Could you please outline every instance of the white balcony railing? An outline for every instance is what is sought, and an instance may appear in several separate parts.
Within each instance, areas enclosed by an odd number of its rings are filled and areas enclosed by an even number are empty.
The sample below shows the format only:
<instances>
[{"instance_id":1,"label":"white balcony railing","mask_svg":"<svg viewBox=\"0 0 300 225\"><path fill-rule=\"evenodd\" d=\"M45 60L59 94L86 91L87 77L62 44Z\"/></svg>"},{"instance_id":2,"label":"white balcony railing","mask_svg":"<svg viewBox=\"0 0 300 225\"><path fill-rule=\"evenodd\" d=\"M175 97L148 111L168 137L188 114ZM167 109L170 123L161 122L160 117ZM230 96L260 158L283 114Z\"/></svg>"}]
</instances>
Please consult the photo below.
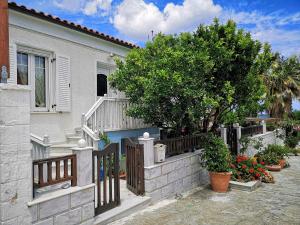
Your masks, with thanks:
<instances>
[{"instance_id":1,"label":"white balcony railing","mask_svg":"<svg viewBox=\"0 0 300 225\"><path fill-rule=\"evenodd\" d=\"M97 150L97 143L99 139L99 132L115 131L120 130L134 129L138 129L142 128L149 127L149 125L144 124L142 120L133 118L126 115L126 112L130 104L127 98L119 98L107 97L105 96L98 99L98 100L91 108L87 113L82 115L82 126L83 136L87 142L89 146L93 146Z\"/></svg>"}]
</instances>

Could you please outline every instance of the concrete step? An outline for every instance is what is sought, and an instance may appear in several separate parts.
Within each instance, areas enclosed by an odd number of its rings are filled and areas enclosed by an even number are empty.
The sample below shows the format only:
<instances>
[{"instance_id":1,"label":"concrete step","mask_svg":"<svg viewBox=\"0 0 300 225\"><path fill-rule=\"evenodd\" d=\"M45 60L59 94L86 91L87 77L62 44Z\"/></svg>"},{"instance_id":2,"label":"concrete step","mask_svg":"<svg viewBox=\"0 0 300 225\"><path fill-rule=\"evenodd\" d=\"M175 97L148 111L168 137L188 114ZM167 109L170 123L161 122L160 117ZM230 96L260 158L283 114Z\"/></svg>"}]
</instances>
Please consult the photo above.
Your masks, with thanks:
<instances>
[{"instance_id":1,"label":"concrete step","mask_svg":"<svg viewBox=\"0 0 300 225\"><path fill-rule=\"evenodd\" d=\"M81 136L71 135L66 137L67 139L67 143L70 144L77 144L78 142L82 137Z\"/></svg>"},{"instance_id":2,"label":"concrete step","mask_svg":"<svg viewBox=\"0 0 300 225\"><path fill-rule=\"evenodd\" d=\"M121 205L108 211L101 214L95 217L94 225L106 225L115 221L123 218L129 216L129 215L145 208L150 205L151 201L151 197L134 196L133 198L124 199L123 202L121 198Z\"/></svg>"},{"instance_id":3,"label":"concrete step","mask_svg":"<svg viewBox=\"0 0 300 225\"><path fill-rule=\"evenodd\" d=\"M65 143L60 144L52 145L50 148L50 155L56 155L54 154L60 155L71 154L72 152L71 148L76 147L77 147L77 144Z\"/></svg>"},{"instance_id":4,"label":"concrete step","mask_svg":"<svg viewBox=\"0 0 300 225\"><path fill-rule=\"evenodd\" d=\"M82 131L81 127L78 127L74 129L76 136L82 136Z\"/></svg>"}]
</instances>

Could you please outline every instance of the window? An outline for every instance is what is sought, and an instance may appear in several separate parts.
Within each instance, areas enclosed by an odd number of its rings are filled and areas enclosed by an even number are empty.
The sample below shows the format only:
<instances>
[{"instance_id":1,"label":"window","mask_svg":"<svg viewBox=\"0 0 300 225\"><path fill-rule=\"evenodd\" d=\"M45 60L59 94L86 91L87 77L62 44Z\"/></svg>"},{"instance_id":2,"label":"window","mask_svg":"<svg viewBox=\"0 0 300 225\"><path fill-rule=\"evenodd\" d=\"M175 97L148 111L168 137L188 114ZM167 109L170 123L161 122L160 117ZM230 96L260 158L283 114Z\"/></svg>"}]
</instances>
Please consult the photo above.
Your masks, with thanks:
<instances>
[{"instance_id":1,"label":"window","mask_svg":"<svg viewBox=\"0 0 300 225\"><path fill-rule=\"evenodd\" d=\"M22 85L28 85L28 54L18 52L17 55L17 84Z\"/></svg>"},{"instance_id":2,"label":"window","mask_svg":"<svg viewBox=\"0 0 300 225\"><path fill-rule=\"evenodd\" d=\"M46 107L46 72L45 61L45 57L37 56L35 56L35 107Z\"/></svg>"},{"instance_id":3,"label":"window","mask_svg":"<svg viewBox=\"0 0 300 225\"><path fill-rule=\"evenodd\" d=\"M104 96L104 94L107 94L107 76L104 74L98 74L97 77L97 96Z\"/></svg>"},{"instance_id":4,"label":"window","mask_svg":"<svg viewBox=\"0 0 300 225\"><path fill-rule=\"evenodd\" d=\"M38 53L30 50L22 50L17 52L17 84L22 85L30 85L32 89L31 94L31 105L32 111L49 111L48 96L48 78L49 70L48 72L49 64L48 66L49 61L47 56Z\"/></svg>"}]
</instances>

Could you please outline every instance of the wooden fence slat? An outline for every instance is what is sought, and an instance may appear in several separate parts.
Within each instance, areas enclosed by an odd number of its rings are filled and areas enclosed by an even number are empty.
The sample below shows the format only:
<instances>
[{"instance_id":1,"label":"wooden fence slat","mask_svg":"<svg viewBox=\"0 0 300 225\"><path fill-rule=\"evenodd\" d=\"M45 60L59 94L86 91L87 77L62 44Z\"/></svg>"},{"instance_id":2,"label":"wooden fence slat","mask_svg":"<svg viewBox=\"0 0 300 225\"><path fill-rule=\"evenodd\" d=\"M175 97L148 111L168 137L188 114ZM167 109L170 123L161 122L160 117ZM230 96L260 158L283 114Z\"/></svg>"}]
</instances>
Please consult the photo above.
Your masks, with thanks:
<instances>
[{"instance_id":1,"label":"wooden fence slat","mask_svg":"<svg viewBox=\"0 0 300 225\"><path fill-rule=\"evenodd\" d=\"M33 196L34 198L35 189L44 187L68 181L72 181L71 182L72 187L77 185L77 172L76 155L72 154L74 155L70 155L59 157L55 157L37 160L34 160L32 164L33 166ZM60 171L60 162L64 160L64 173L62 177L61 178ZM68 170L68 160L71 160L71 175L69 175ZM53 168L53 163L55 163L55 176L54 178L52 172ZM47 172L46 181L43 179L45 179L44 174L44 165ZM38 173L38 177L36 178L35 176L36 172L35 172L37 167ZM37 178L37 182L36 181Z\"/></svg>"}]
</instances>

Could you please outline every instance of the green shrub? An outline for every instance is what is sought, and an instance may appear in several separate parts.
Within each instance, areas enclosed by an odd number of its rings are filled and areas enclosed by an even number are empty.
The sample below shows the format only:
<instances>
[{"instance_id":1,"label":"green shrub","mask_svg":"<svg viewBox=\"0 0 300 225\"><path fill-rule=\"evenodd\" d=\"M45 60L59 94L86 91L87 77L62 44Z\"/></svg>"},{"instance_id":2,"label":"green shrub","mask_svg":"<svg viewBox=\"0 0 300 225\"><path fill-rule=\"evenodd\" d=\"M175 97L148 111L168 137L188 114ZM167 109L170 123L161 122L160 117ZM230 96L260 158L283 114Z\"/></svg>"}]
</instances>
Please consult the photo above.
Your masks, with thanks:
<instances>
[{"instance_id":1,"label":"green shrub","mask_svg":"<svg viewBox=\"0 0 300 225\"><path fill-rule=\"evenodd\" d=\"M286 156L288 156L289 150L290 152L289 147L285 146L278 145L272 144L273 145L268 145L264 152L264 154L272 153L276 154L279 158L279 159L283 159Z\"/></svg>"},{"instance_id":2,"label":"green shrub","mask_svg":"<svg viewBox=\"0 0 300 225\"><path fill-rule=\"evenodd\" d=\"M298 137L297 137L290 135L286 137L285 142L286 145L291 148L295 148L298 144L299 140Z\"/></svg>"},{"instance_id":3,"label":"green shrub","mask_svg":"<svg viewBox=\"0 0 300 225\"><path fill-rule=\"evenodd\" d=\"M258 153L256 156L259 162L263 162L268 165L278 165L279 163L280 157L274 152L264 152L262 153Z\"/></svg>"},{"instance_id":4,"label":"green shrub","mask_svg":"<svg viewBox=\"0 0 300 225\"><path fill-rule=\"evenodd\" d=\"M228 172L232 169L230 168L231 160L231 156L230 152L227 147L224 143L222 139L212 134L208 135L205 141L204 149L201 155L202 163L202 165L208 169L208 171L213 172Z\"/></svg>"}]
</instances>

